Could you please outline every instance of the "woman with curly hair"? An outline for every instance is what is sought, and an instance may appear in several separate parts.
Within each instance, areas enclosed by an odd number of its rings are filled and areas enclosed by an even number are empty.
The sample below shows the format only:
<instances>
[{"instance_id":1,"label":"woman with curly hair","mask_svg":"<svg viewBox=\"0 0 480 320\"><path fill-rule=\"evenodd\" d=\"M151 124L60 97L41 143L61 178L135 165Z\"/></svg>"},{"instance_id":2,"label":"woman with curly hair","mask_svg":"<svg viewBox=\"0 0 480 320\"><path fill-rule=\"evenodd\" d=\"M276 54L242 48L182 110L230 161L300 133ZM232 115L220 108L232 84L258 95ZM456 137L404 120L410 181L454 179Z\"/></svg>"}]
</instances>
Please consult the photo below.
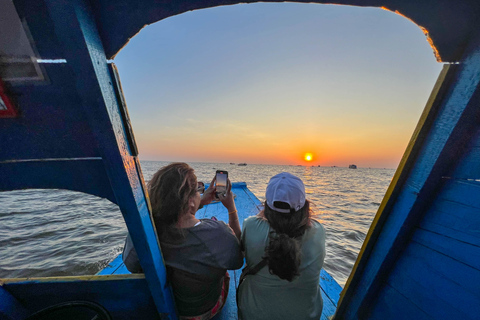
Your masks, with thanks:
<instances>
[{"instance_id":1,"label":"woman with curly hair","mask_svg":"<svg viewBox=\"0 0 480 320\"><path fill-rule=\"evenodd\" d=\"M230 182L226 194L218 194L219 199L229 212L229 224L212 219L198 219L194 216L200 206L208 204L215 198L215 178L206 191L202 182L198 182L193 170L187 163L172 163L162 168L156 172L148 184L148 188L154 223L156 228L167 270L167 276L172 286L176 304L181 320L203 320L210 319L222 309L228 293L229 277L227 270L240 268L243 264L243 256L240 249L240 228ZM124 252L124 263L131 272L141 271L133 247L127 248L129 244L128 239Z\"/></svg>"}]
</instances>

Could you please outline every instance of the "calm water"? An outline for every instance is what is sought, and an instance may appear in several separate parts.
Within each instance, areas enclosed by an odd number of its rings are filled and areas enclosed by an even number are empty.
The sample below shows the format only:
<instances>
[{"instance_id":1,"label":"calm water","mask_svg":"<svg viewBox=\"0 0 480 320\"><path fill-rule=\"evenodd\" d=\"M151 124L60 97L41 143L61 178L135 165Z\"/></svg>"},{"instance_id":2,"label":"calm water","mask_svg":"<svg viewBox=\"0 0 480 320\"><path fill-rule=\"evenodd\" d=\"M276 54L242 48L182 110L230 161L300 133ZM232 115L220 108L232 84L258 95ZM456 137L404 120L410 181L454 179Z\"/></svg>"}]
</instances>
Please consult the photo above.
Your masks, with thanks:
<instances>
[{"instance_id":1,"label":"calm water","mask_svg":"<svg viewBox=\"0 0 480 320\"><path fill-rule=\"evenodd\" d=\"M0 193L0 278L77 275L94 274L104 267L121 252L126 234L126 227L118 207L106 200L76 192L60 190L26 190ZM243 167L227 164L203 163L191 163L200 181L210 182L216 169L228 170L230 179L234 182L244 181L252 192L263 202L265 189L270 177L282 171L288 171L302 178L306 186L307 196L314 204L313 209L319 216L327 232L327 253L324 268L343 286L349 275L370 225L394 173L394 169L374 169L360 168L356 170L345 168L258 165L250 165ZM147 182L157 169L167 163L142 161L142 170Z\"/></svg>"}]
</instances>

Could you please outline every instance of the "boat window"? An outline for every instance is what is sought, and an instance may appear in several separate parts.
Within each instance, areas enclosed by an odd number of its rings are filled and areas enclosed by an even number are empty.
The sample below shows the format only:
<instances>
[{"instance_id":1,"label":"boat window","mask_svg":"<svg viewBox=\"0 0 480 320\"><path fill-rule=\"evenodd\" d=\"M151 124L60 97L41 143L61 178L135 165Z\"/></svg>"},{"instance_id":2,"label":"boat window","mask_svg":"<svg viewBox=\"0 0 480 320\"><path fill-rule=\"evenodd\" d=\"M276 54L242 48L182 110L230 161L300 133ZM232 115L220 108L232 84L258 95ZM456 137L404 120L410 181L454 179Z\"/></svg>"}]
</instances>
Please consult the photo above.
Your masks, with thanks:
<instances>
[{"instance_id":1,"label":"boat window","mask_svg":"<svg viewBox=\"0 0 480 320\"><path fill-rule=\"evenodd\" d=\"M259 199L263 200L265 187L269 178L280 170L298 173L306 181L308 194L327 231L327 255L324 266L342 286L348 277L370 225L417 123L442 66L438 63L421 29L405 17L376 8L290 3L258 3L226 6L194 11L168 18L144 28L116 57L114 62L118 67L144 171L151 171L160 165L146 160L191 162L202 180L209 182L209 168L231 170L229 177L235 181L244 181Z\"/></svg>"},{"instance_id":2,"label":"boat window","mask_svg":"<svg viewBox=\"0 0 480 320\"><path fill-rule=\"evenodd\" d=\"M53 276L94 275L121 253L127 232L124 221L118 206L105 199L82 193L64 190L48 190L33 189L17 191L0 192L0 223L1 227L0 236L0 278L44 277Z\"/></svg>"}]
</instances>

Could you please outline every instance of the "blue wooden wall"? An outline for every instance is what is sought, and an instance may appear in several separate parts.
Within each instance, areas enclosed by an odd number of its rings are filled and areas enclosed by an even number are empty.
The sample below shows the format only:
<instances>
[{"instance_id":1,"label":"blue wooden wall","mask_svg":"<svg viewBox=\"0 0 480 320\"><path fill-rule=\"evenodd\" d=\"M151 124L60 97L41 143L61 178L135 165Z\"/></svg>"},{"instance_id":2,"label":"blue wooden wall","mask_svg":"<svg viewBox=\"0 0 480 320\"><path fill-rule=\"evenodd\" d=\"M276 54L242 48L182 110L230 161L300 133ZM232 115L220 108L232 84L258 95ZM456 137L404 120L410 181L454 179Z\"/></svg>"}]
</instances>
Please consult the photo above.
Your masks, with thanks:
<instances>
[{"instance_id":1,"label":"blue wooden wall","mask_svg":"<svg viewBox=\"0 0 480 320\"><path fill-rule=\"evenodd\" d=\"M16 280L8 280L2 285L10 294L18 300L15 304L8 300L8 305L12 310L3 317L0 310L0 319L13 319L17 320L25 319L25 311L20 302L28 307L28 315L51 306L74 301L92 301L105 308L112 318L120 320L139 319L161 319L160 314L157 310L144 275L138 275L83 276L77 277L43 278ZM0 289L0 298L5 298Z\"/></svg>"},{"instance_id":2,"label":"blue wooden wall","mask_svg":"<svg viewBox=\"0 0 480 320\"><path fill-rule=\"evenodd\" d=\"M19 117L0 120L0 191L31 188L60 188L85 192L109 199L119 206L141 261L149 291L159 313L170 319L176 319L173 296L166 280L166 271L150 213L149 204L133 138L118 77L112 65L107 61L91 2L86 0L65 1L61 0L15 0L14 4L20 19L28 28L32 44L42 59L62 59L63 63L41 64L46 81L32 83L12 84L8 85L8 93L19 111ZM83 292L87 299L89 293Z\"/></svg>"},{"instance_id":3,"label":"blue wooden wall","mask_svg":"<svg viewBox=\"0 0 480 320\"><path fill-rule=\"evenodd\" d=\"M374 319L383 319L387 316L396 315L396 319L479 319L480 315L480 160L479 156L480 146L480 135L476 134L468 145L453 174L444 177L445 183L422 219L415 226L415 230L411 240L396 263L383 288L377 295L377 301L373 303L370 317Z\"/></svg>"},{"instance_id":4,"label":"blue wooden wall","mask_svg":"<svg viewBox=\"0 0 480 320\"><path fill-rule=\"evenodd\" d=\"M445 68L439 86L435 88L425 114L416 131L400 167L375 219L359 258L343 292L336 315L337 319L479 319L480 309L480 59L480 32L473 38L460 65Z\"/></svg>"}]
</instances>

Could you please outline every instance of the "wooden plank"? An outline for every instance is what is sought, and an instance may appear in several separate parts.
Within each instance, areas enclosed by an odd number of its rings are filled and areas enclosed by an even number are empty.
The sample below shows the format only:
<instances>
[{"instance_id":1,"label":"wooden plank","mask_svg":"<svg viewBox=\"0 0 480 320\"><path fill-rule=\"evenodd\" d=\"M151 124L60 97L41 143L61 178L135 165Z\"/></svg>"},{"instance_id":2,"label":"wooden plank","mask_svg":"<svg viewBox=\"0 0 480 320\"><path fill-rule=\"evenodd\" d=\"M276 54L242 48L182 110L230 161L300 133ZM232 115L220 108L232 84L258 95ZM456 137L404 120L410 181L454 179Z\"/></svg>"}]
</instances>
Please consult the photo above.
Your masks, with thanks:
<instances>
[{"instance_id":1,"label":"wooden plank","mask_svg":"<svg viewBox=\"0 0 480 320\"><path fill-rule=\"evenodd\" d=\"M97 303L104 307L109 312L113 319L160 319L160 317L154 303L144 275L129 275L127 276L99 276L47 278L10 281L5 284L5 288L14 296L19 300L24 302L25 306L32 312L35 312L56 304L72 301L92 301Z\"/></svg>"},{"instance_id":2,"label":"wooden plank","mask_svg":"<svg viewBox=\"0 0 480 320\"><path fill-rule=\"evenodd\" d=\"M436 251L439 252L475 269L480 270L480 247L456 240L447 236L419 229L413 236L412 240Z\"/></svg>"},{"instance_id":3,"label":"wooden plank","mask_svg":"<svg viewBox=\"0 0 480 320\"><path fill-rule=\"evenodd\" d=\"M454 179L448 180L445 186L423 218L418 225L423 229L444 235L476 246L480 246L480 215L478 214L480 203L479 199L480 183L476 181L466 181Z\"/></svg>"},{"instance_id":4,"label":"wooden plank","mask_svg":"<svg viewBox=\"0 0 480 320\"><path fill-rule=\"evenodd\" d=\"M461 204L471 207L476 208L476 210L480 209L480 181L469 181L456 179L452 179L447 182L441 193L441 198L447 200Z\"/></svg>"},{"instance_id":5,"label":"wooden plank","mask_svg":"<svg viewBox=\"0 0 480 320\"><path fill-rule=\"evenodd\" d=\"M323 320L327 320L332 318L336 311L336 306L329 297L325 291L321 290L321 293L323 301L323 306L321 318Z\"/></svg>"},{"instance_id":6,"label":"wooden plank","mask_svg":"<svg viewBox=\"0 0 480 320\"><path fill-rule=\"evenodd\" d=\"M447 236L460 242L466 243L475 246L480 247L480 242L479 229L477 228L475 232L466 232L460 228L458 229L454 227L437 224L436 225L435 221L430 220L428 221L424 221L420 224L420 228L424 230L429 231L433 233Z\"/></svg>"},{"instance_id":7,"label":"wooden plank","mask_svg":"<svg viewBox=\"0 0 480 320\"><path fill-rule=\"evenodd\" d=\"M321 270L320 279L320 286L324 292L326 297L328 298L335 308L335 310L342 290L342 288L333 278L330 274L323 269Z\"/></svg>"},{"instance_id":8,"label":"wooden plank","mask_svg":"<svg viewBox=\"0 0 480 320\"><path fill-rule=\"evenodd\" d=\"M480 147L476 147L469 149L459 162L459 164L451 176L451 178L460 179L473 179L477 180L480 179L480 166L478 165L480 162Z\"/></svg>"},{"instance_id":9,"label":"wooden plank","mask_svg":"<svg viewBox=\"0 0 480 320\"><path fill-rule=\"evenodd\" d=\"M440 252L438 252L422 244L413 241L409 246L407 252L412 260L420 262L422 267L426 267L440 278L444 278L461 286L463 289L462 295L472 295L479 299L480 299L480 271Z\"/></svg>"},{"instance_id":10,"label":"wooden plank","mask_svg":"<svg viewBox=\"0 0 480 320\"><path fill-rule=\"evenodd\" d=\"M123 260L122 258L122 254L121 254L111 262L103 269L96 274L97 275L102 275L121 274L116 272L122 265L124 266Z\"/></svg>"},{"instance_id":11,"label":"wooden plank","mask_svg":"<svg viewBox=\"0 0 480 320\"><path fill-rule=\"evenodd\" d=\"M378 298L372 306L372 310L367 310L368 314L366 317L371 320L383 320L387 319L404 320L433 320L436 319L426 314L415 302L410 300L388 284L386 284L382 289L381 293L378 296Z\"/></svg>"},{"instance_id":12,"label":"wooden plank","mask_svg":"<svg viewBox=\"0 0 480 320\"><path fill-rule=\"evenodd\" d=\"M460 262L420 245L411 244L400 259L388 279L388 284L421 308L424 312L436 319L475 319L480 312L479 274L478 270L464 266ZM444 263L454 269L449 270L441 269ZM456 272L466 271L467 274L460 275ZM384 293L380 290L379 297ZM473 286L468 282L473 282Z\"/></svg>"},{"instance_id":13,"label":"wooden plank","mask_svg":"<svg viewBox=\"0 0 480 320\"><path fill-rule=\"evenodd\" d=\"M432 205L432 206L428 211L423 220L432 220L438 224L454 227L452 226L457 225L465 227L466 226L462 220L467 220L473 222L478 221L477 215L474 213L478 212L478 209L458 202L454 200L448 199L442 192Z\"/></svg>"},{"instance_id":14,"label":"wooden plank","mask_svg":"<svg viewBox=\"0 0 480 320\"><path fill-rule=\"evenodd\" d=\"M119 266L120 267L116 269L114 273L115 275L130 274L130 272L124 264L123 263Z\"/></svg>"},{"instance_id":15,"label":"wooden plank","mask_svg":"<svg viewBox=\"0 0 480 320\"><path fill-rule=\"evenodd\" d=\"M323 269L322 268L320 275L320 281L319 285L320 285L323 302L323 307L321 319L326 320L332 319L332 318L335 313L337 309L337 305L340 294L342 289L340 285L336 282L330 274Z\"/></svg>"}]
</instances>

